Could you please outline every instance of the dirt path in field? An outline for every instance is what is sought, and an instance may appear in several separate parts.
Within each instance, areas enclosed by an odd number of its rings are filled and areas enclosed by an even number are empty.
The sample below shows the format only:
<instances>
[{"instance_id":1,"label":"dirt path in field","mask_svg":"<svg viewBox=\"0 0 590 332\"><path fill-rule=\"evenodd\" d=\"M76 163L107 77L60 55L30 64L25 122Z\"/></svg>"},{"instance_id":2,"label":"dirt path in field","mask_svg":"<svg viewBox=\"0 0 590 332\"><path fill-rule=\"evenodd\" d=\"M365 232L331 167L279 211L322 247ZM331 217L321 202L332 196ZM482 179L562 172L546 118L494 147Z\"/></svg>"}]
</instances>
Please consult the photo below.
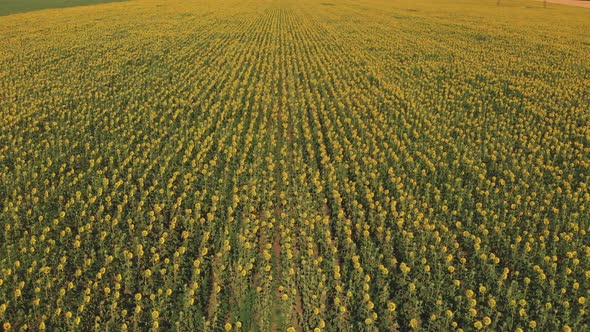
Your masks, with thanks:
<instances>
[{"instance_id":1,"label":"dirt path in field","mask_svg":"<svg viewBox=\"0 0 590 332\"><path fill-rule=\"evenodd\" d=\"M275 230L275 233L272 248L273 254L276 259L275 264L276 273L275 278L275 283L280 284L281 276L282 273L281 268L281 253L280 238L280 234L277 226L274 226ZM281 294L278 288L279 287L275 287L274 296L277 303L278 306L281 302ZM277 317L273 315L273 319L271 327L271 331L274 332L278 331L278 323L276 320ZM278 215L280 215L280 210L277 208L275 212Z\"/></svg>"},{"instance_id":2,"label":"dirt path in field","mask_svg":"<svg viewBox=\"0 0 590 332\"><path fill-rule=\"evenodd\" d=\"M547 0L548 3L553 3L557 4L575 6L587 8L590 8L590 1L580 0ZM536 0L539 1L544 1L542 0Z\"/></svg>"},{"instance_id":3,"label":"dirt path in field","mask_svg":"<svg viewBox=\"0 0 590 332\"><path fill-rule=\"evenodd\" d=\"M216 287L219 283L219 276L217 272L215 267L220 265L221 261L220 257L216 255L212 267L212 271L211 292L209 298L208 308L207 315L209 322L213 322L217 313L217 305L218 307L217 298L217 294Z\"/></svg>"}]
</instances>

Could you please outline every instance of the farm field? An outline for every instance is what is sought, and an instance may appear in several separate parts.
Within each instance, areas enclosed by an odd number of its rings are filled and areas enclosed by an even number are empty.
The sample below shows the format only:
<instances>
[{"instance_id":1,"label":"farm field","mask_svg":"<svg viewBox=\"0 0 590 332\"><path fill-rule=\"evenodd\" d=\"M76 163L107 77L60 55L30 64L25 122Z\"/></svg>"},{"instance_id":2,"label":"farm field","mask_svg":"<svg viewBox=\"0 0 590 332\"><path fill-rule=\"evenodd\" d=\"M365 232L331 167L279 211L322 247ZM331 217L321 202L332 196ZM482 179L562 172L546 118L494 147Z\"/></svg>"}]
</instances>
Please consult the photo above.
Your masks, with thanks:
<instances>
[{"instance_id":1,"label":"farm field","mask_svg":"<svg viewBox=\"0 0 590 332\"><path fill-rule=\"evenodd\" d=\"M121 2L31 11L24 2L19 14L0 16L0 330L158 331L590 331L590 10L533 1L497 1L315 0L133 0Z\"/></svg>"},{"instance_id":2,"label":"farm field","mask_svg":"<svg viewBox=\"0 0 590 332\"><path fill-rule=\"evenodd\" d=\"M0 16L5 15L20 13L44 9L57 8L64 8L68 7L90 5L100 3L120 1L126 1L124 0L0 0ZM53 13L59 13L58 11Z\"/></svg>"}]
</instances>

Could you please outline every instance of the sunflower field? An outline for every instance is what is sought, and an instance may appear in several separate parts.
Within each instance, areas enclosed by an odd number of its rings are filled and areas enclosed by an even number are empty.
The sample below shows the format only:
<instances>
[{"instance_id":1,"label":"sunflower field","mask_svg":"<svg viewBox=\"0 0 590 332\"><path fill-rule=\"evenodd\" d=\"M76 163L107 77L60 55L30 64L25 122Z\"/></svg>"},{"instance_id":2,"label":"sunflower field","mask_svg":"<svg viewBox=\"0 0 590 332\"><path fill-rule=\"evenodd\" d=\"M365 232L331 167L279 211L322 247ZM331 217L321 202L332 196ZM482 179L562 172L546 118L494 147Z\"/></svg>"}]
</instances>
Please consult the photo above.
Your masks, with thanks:
<instances>
[{"instance_id":1,"label":"sunflower field","mask_svg":"<svg viewBox=\"0 0 590 332\"><path fill-rule=\"evenodd\" d=\"M44 10L0 16L0 331L37 331L586 331L590 330L590 37L590 10L524 0L491 1L363 0L135 0L96 5Z\"/></svg>"}]
</instances>

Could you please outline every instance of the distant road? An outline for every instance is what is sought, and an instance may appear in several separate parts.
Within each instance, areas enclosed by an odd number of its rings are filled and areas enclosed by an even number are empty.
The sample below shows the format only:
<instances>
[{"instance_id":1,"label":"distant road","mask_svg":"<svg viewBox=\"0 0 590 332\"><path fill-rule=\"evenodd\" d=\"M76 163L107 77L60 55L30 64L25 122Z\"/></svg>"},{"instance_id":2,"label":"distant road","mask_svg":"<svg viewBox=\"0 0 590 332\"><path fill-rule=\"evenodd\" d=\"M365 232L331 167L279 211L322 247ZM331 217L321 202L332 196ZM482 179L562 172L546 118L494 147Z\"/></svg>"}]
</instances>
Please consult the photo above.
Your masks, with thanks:
<instances>
[{"instance_id":1,"label":"distant road","mask_svg":"<svg viewBox=\"0 0 590 332\"><path fill-rule=\"evenodd\" d=\"M581 7L590 8L590 1L576 0L547 0L547 2L553 3L566 5L577 6ZM538 1L542 1L544 0L540 0Z\"/></svg>"}]
</instances>

